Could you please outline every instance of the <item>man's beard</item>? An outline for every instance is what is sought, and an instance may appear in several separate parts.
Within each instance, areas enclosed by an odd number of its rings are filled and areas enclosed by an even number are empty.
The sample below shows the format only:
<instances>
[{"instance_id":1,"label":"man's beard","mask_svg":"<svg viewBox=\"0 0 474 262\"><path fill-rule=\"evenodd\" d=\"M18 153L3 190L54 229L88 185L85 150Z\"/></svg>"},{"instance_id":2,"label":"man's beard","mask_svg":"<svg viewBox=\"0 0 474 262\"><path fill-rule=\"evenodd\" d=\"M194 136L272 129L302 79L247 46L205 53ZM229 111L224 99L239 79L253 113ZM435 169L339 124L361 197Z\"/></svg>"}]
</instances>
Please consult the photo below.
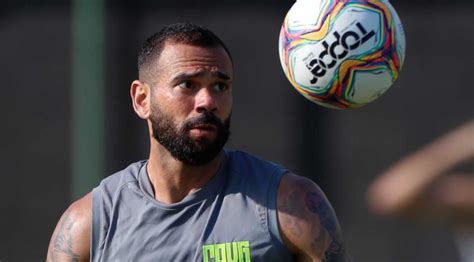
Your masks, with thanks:
<instances>
[{"instance_id":1,"label":"man's beard","mask_svg":"<svg viewBox=\"0 0 474 262\"><path fill-rule=\"evenodd\" d=\"M179 127L175 126L171 117L163 113L157 106L152 104L150 120L152 127L153 136L161 145L167 149L174 158L188 165L197 166L205 165L215 158L221 151L230 136L230 116L222 122L218 117L211 113L206 112L197 117L188 119ZM191 128L203 124L211 124L215 126L216 130L216 135L213 141L207 138L193 139L189 136Z\"/></svg>"}]
</instances>

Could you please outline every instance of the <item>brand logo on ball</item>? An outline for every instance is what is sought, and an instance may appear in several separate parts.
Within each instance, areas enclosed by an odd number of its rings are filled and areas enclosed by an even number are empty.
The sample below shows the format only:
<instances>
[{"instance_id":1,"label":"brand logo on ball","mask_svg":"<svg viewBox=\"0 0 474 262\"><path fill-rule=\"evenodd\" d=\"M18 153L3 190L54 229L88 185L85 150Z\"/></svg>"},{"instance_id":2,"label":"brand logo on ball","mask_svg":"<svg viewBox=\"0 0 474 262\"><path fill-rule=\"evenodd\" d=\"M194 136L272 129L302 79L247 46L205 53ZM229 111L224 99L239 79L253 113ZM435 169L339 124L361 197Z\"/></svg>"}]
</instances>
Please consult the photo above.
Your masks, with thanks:
<instances>
[{"instance_id":1,"label":"brand logo on ball","mask_svg":"<svg viewBox=\"0 0 474 262\"><path fill-rule=\"evenodd\" d=\"M312 52L307 58L303 59L306 63L306 67L310 70L314 77L310 81L311 84L315 84L318 82L318 78L322 77L326 74L327 70L333 68L339 60L344 59L348 55L349 51L356 49L371 38L375 36L375 32L373 30L368 32L361 23L357 22L356 25L358 31L348 30L341 35L337 30L333 34L335 40L329 44L325 39L322 43L324 50L316 57Z\"/></svg>"}]
</instances>

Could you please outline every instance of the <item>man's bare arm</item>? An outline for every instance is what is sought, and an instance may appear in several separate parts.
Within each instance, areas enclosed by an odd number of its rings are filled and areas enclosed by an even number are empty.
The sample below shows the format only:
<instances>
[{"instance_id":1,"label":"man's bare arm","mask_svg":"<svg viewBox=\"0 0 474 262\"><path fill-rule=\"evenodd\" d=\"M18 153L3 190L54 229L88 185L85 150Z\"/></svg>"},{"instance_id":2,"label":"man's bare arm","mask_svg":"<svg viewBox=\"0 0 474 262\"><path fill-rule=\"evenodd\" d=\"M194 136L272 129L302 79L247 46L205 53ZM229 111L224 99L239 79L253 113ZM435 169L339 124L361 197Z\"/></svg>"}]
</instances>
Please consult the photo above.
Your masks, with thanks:
<instances>
[{"instance_id":1,"label":"man's bare arm","mask_svg":"<svg viewBox=\"0 0 474 262\"><path fill-rule=\"evenodd\" d=\"M335 214L329 202L322 191L315 183L308 179L291 174L286 174L281 181L278 193L278 215L280 230L285 243L298 261L330 262L350 261L344 247L342 240L340 227Z\"/></svg>"},{"instance_id":2,"label":"man's bare arm","mask_svg":"<svg viewBox=\"0 0 474 262\"><path fill-rule=\"evenodd\" d=\"M472 194L468 192L473 183L473 179L467 176L463 179L457 178L463 176L449 176L449 170L462 163L474 159L474 120L470 120L457 128L438 138L402 159L386 171L370 185L367 193L369 206L374 212L385 215L400 216L415 216L421 218L430 218L445 219L444 216L454 211L472 210L473 202ZM461 196L464 191L466 203L452 202L452 196ZM454 183L459 190L449 190ZM457 208L457 204L465 205Z\"/></svg>"},{"instance_id":3,"label":"man's bare arm","mask_svg":"<svg viewBox=\"0 0 474 262\"><path fill-rule=\"evenodd\" d=\"M92 204L91 192L79 200L70 205L68 209L64 213L60 219L55 229L49 244L47 258L47 262L85 261L89 261L90 257L90 233L91 228L92 212L91 208Z\"/></svg>"}]
</instances>

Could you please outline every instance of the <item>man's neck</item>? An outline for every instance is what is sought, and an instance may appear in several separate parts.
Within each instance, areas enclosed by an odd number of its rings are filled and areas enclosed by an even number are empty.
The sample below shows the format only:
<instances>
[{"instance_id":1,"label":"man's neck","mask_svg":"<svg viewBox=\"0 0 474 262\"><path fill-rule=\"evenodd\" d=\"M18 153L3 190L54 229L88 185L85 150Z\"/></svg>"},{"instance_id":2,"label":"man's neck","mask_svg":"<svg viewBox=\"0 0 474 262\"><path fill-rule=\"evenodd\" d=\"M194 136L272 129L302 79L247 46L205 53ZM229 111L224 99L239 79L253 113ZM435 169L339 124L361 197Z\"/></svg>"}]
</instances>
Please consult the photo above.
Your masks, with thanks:
<instances>
[{"instance_id":1,"label":"man's neck","mask_svg":"<svg viewBox=\"0 0 474 262\"><path fill-rule=\"evenodd\" d=\"M216 174L218 170L223 157L223 151L216 156L212 161L207 164L200 166L191 166L177 160L164 148L160 145L151 148L149 161L147 167L147 173L153 189L155 198L162 203L169 204L178 202L185 198L188 195L202 187Z\"/></svg>"}]
</instances>

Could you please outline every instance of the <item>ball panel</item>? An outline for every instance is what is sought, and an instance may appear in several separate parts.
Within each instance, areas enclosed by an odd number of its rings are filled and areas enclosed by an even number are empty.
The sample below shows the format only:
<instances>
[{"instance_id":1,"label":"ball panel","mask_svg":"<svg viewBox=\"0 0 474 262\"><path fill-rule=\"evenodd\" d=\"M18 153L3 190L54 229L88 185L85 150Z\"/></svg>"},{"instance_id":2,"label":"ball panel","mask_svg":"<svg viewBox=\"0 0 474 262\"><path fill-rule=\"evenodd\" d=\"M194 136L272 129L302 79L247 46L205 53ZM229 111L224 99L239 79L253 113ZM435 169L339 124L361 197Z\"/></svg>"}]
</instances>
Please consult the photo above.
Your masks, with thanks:
<instances>
[{"instance_id":1,"label":"ball panel","mask_svg":"<svg viewBox=\"0 0 474 262\"><path fill-rule=\"evenodd\" d=\"M353 80L351 83L352 85L345 91L344 98L354 104L361 105L361 106L371 102L380 96L390 87L392 83L392 79L391 75L389 71L386 67L382 66L383 67L376 67L372 68L366 67L359 69L354 70L352 74ZM373 75L377 75L376 79Z\"/></svg>"},{"instance_id":2,"label":"ball panel","mask_svg":"<svg viewBox=\"0 0 474 262\"><path fill-rule=\"evenodd\" d=\"M290 29L289 33L297 33L303 30L318 30L321 26L324 17L332 1L328 0L319 1L307 0L298 0L291 8L287 16L288 21L287 22Z\"/></svg>"}]
</instances>

